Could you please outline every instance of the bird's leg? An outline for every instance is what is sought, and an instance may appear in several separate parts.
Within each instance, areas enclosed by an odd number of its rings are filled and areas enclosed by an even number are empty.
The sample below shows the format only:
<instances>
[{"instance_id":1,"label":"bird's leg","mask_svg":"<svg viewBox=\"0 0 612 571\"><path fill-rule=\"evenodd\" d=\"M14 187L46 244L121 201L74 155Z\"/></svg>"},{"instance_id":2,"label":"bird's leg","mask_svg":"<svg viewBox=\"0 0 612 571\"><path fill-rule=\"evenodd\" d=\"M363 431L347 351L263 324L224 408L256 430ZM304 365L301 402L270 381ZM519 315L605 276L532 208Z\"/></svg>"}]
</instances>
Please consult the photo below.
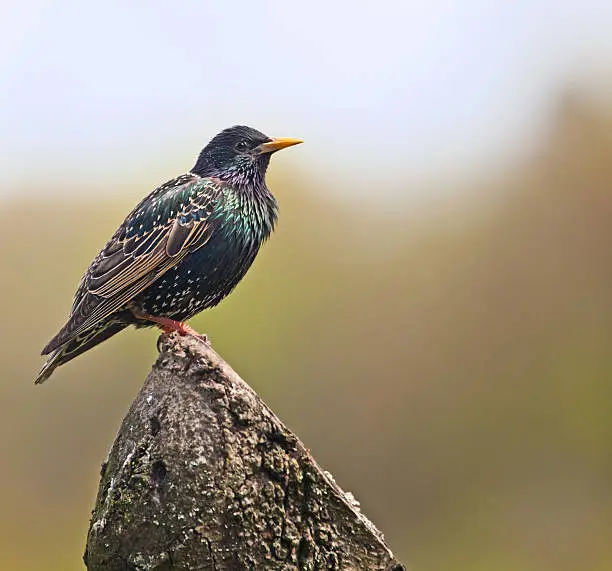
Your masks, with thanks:
<instances>
[{"instance_id":1,"label":"bird's leg","mask_svg":"<svg viewBox=\"0 0 612 571\"><path fill-rule=\"evenodd\" d=\"M185 323L167 318L146 315L144 318L155 323L166 333L177 332L181 335L191 335L199 337L200 335L197 331Z\"/></svg>"},{"instance_id":2,"label":"bird's leg","mask_svg":"<svg viewBox=\"0 0 612 571\"><path fill-rule=\"evenodd\" d=\"M192 335L202 339L203 341L207 342L207 338L205 334L201 335L194 329L185 323L168 318L155 316L144 313L133 307L129 309L136 318L153 322L165 333L178 332L180 336Z\"/></svg>"}]
</instances>

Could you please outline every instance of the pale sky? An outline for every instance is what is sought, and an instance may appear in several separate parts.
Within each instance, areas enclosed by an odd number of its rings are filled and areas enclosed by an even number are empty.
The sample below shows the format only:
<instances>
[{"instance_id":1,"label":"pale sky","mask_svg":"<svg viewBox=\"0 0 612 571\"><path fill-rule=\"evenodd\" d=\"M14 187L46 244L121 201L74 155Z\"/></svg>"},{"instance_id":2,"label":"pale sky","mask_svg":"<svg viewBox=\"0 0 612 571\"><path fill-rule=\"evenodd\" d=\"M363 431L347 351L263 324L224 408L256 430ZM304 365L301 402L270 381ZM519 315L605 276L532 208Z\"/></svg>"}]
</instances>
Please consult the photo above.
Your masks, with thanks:
<instances>
[{"instance_id":1,"label":"pale sky","mask_svg":"<svg viewBox=\"0 0 612 571\"><path fill-rule=\"evenodd\" d=\"M273 136L302 137L307 143L283 156L284 163L325 180L329 177L363 194L384 192L384 181L398 172L412 172L415 180L484 168L497 157L516 153L531 141L546 124L556 95L566 83L587 83L612 73L612 2L608 0L472 0L356 2L264 0L235 2L179 1L175 2L106 0L102 2L28 0L0 6L0 195L18 194L25 182L45 178L52 193L63 184L69 192L94 192L87 183L96 180L95 193L108 183L108 193L125 176L155 184L189 169L202 146L219 130L234 124L248 124ZM403 190L418 193L418 184Z\"/></svg>"}]
</instances>

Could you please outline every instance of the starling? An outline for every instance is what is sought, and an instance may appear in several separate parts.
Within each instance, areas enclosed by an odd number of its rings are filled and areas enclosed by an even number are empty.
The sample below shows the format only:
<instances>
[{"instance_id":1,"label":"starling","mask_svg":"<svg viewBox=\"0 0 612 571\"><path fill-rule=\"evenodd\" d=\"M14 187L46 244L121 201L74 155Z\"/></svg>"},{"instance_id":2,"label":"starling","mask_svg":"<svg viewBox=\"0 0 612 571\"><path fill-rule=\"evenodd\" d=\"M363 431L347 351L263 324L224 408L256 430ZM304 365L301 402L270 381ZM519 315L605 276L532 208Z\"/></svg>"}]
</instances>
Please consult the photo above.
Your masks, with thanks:
<instances>
[{"instance_id":1,"label":"starling","mask_svg":"<svg viewBox=\"0 0 612 571\"><path fill-rule=\"evenodd\" d=\"M252 264L262 244L271 234L277 218L277 202L265 184L265 174L272 153L303 141L287 138L270 138L256 130L245 126L233 126L216 135L201 152L192 170L158 187L134 208L90 265L79 285L68 321L42 351L48 358L35 382L43 383L56 368L129 326L144 327L156 325L166 332L176 331L183 335L197 333L183 322L205 309L216 305L233 290Z\"/></svg>"}]
</instances>

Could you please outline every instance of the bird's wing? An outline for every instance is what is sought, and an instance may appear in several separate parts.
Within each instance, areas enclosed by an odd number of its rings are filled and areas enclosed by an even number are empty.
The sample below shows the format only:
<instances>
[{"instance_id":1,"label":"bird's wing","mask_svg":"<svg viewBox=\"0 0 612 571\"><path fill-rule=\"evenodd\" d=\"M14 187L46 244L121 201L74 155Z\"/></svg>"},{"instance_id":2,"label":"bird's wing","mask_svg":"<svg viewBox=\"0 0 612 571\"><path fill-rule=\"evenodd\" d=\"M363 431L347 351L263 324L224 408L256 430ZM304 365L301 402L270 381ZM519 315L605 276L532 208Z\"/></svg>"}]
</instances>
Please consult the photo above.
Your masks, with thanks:
<instances>
[{"instance_id":1,"label":"bird's wing","mask_svg":"<svg viewBox=\"0 0 612 571\"><path fill-rule=\"evenodd\" d=\"M188 254L206 243L214 229L215 221L211 216L215 205L222 192L222 183L216 179L202 178L189 174L170 181L145 198L131 213L92 263L78 288L70 318L58 335L43 349L43 354L48 353L99 322L123 306L182 260Z\"/></svg>"}]
</instances>

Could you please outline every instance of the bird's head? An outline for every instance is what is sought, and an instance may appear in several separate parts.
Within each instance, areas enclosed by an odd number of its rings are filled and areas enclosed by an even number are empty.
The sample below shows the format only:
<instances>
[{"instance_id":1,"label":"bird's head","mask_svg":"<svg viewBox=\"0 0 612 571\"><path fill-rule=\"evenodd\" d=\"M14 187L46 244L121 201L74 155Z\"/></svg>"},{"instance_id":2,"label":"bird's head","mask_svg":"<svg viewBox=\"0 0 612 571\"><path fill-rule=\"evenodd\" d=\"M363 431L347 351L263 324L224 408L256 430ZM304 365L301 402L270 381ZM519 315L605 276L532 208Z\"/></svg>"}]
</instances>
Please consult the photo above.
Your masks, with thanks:
<instances>
[{"instance_id":1,"label":"bird's head","mask_svg":"<svg viewBox=\"0 0 612 571\"><path fill-rule=\"evenodd\" d=\"M301 143L300 139L280 138L271 138L252 128L244 126L234 126L224 130L215 136L202 151L192 172L201 176L214 176L241 186L263 181L271 154L284 148Z\"/></svg>"}]
</instances>

